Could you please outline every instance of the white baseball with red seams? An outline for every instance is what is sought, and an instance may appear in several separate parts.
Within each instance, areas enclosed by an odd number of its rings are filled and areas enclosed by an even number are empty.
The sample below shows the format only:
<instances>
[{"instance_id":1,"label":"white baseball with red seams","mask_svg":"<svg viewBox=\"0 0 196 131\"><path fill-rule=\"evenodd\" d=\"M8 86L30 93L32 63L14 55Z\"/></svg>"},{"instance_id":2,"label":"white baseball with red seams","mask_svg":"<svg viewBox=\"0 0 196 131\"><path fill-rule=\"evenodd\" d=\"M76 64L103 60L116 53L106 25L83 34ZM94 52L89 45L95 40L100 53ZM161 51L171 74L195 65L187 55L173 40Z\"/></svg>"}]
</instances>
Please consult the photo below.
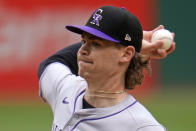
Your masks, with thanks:
<instances>
[{"instance_id":1,"label":"white baseball with red seams","mask_svg":"<svg viewBox=\"0 0 196 131\"><path fill-rule=\"evenodd\" d=\"M157 40L163 40L163 44L164 43L162 48L166 49L167 50L170 48L173 42L173 38L171 32L169 30L163 29L159 29L161 30L157 30L157 31L153 33L151 41L153 42Z\"/></svg>"}]
</instances>

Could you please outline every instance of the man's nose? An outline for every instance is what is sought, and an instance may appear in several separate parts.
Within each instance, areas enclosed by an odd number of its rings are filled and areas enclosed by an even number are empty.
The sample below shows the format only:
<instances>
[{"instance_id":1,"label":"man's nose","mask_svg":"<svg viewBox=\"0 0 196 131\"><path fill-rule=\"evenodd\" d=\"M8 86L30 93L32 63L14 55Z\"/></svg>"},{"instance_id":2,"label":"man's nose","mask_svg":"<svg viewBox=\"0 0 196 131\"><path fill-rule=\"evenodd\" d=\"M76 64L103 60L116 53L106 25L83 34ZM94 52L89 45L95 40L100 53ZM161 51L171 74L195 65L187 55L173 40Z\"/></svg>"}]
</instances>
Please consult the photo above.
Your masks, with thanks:
<instances>
[{"instance_id":1,"label":"man's nose","mask_svg":"<svg viewBox=\"0 0 196 131\"><path fill-rule=\"evenodd\" d=\"M82 55L89 55L90 51L90 45L86 43L87 44L83 44L79 50L79 53Z\"/></svg>"}]
</instances>

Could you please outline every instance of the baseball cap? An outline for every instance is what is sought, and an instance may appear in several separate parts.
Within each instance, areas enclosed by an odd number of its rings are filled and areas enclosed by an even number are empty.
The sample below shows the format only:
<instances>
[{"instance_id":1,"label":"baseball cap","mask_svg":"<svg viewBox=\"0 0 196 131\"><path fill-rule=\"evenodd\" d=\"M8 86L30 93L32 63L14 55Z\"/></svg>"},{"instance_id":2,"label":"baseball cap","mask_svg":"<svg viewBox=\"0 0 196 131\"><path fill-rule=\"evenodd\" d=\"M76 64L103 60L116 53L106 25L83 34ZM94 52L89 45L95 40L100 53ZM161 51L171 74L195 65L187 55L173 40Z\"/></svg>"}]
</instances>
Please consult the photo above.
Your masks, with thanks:
<instances>
[{"instance_id":1,"label":"baseball cap","mask_svg":"<svg viewBox=\"0 0 196 131\"><path fill-rule=\"evenodd\" d=\"M127 46L131 45L134 46L136 51L140 52L142 44L143 32L142 27L139 21L136 16L135 16L130 12L124 8L120 8L112 6L104 6L100 8L99 8L92 14L90 18L84 26L80 25L67 25L66 28L71 31L75 33L81 34L84 32L86 32L93 35L104 39L107 40Z\"/></svg>"}]
</instances>

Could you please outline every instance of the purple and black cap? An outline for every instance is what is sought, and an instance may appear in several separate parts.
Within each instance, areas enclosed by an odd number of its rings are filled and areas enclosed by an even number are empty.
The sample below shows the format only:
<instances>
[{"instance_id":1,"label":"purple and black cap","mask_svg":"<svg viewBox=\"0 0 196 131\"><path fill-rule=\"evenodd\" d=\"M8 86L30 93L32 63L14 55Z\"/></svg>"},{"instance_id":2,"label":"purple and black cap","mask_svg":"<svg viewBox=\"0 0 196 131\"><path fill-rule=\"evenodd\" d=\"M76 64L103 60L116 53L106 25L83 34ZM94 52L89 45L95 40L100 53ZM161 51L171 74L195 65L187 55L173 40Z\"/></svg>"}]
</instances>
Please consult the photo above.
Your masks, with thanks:
<instances>
[{"instance_id":1,"label":"purple and black cap","mask_svg":"<svg viewBox=\"0 0 196 131\"><path fill-rule=\"evenodd\" d=\"M95 36L102 38L106 40L112 41L116 43L119 43L126 46L130 46L130 45L134 46L136 51L140 52L142 44L143 32L142 27L138 19L132 13L128 11L124 8L120 8L112 6L103 6L95 11L87 22L85 26L75 25L70 25L66 26L67 29L75 33L81 34L84 32L86 32Z\"/></svg>"}]
</instances>

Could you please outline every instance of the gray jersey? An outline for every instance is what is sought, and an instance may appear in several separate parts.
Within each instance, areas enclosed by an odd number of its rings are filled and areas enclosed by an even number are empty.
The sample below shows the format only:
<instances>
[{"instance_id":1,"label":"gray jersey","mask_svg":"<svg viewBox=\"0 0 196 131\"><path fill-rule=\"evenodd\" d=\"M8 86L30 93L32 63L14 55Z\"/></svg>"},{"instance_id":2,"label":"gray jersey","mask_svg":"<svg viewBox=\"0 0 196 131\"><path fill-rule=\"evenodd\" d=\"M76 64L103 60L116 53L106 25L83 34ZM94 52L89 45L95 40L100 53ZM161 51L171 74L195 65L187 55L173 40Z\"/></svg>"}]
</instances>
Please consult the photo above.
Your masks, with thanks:
<instances>
[{"instance_id":1,"label":"gray jersey","mask_svg":"<svg viewBox=\"0 0 196 131\"><path fill-rule=\"evenodd\" d=\"M85 92L85 88L87 88L87 84L85 80L78 76L73 75L68 67L60 63L55 63L49 64L42 75L40 79L40 96L49 103L52 109L54 117L52 131L165 131L164 127L157 122L153 116L149 113L147 109L138 102L134 97L130 95L123 101L121 103L114 106L103 108L95 108L83 109L82 106L83 99Z\"/></svg>"}]
</instances>

